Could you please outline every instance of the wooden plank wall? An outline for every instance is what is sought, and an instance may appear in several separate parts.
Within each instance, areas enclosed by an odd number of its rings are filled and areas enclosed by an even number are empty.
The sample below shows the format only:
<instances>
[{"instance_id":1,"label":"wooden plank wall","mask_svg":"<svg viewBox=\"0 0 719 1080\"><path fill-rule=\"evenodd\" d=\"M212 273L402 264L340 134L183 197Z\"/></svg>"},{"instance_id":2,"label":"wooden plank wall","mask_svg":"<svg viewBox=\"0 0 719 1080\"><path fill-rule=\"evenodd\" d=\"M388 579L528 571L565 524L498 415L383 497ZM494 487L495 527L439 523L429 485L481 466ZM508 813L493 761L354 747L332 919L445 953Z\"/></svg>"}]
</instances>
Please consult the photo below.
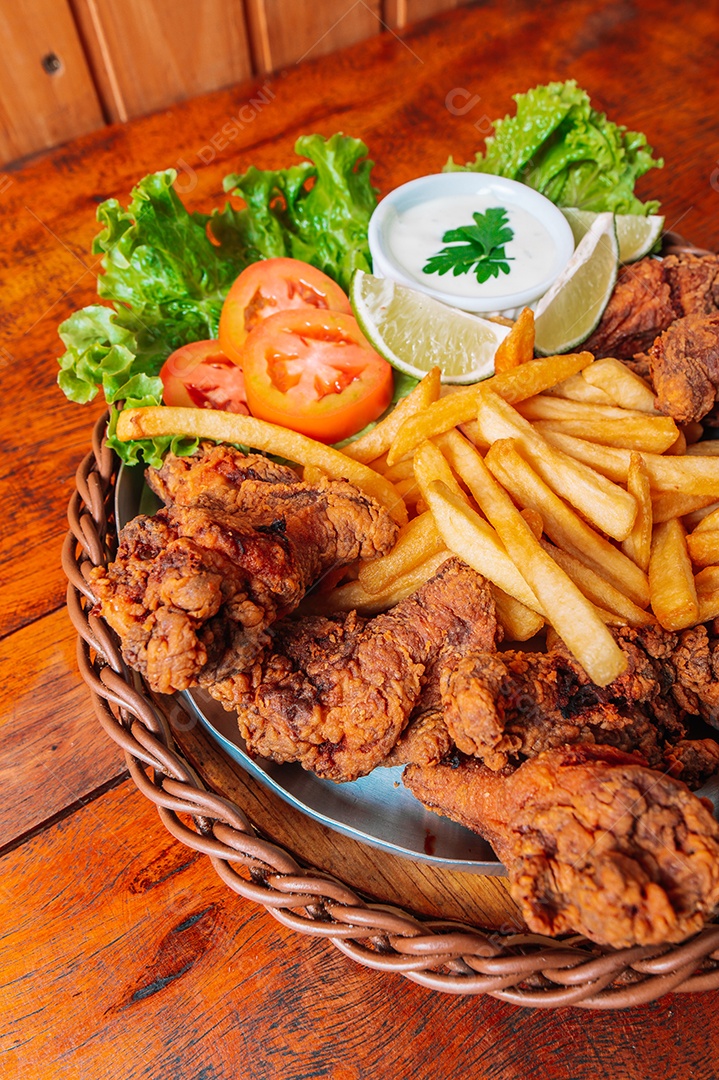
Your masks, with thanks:
<instances>
[{"instance_id":1,"label":"wooden plank wall","mask_svg":"<svg viewBox=\"0 0 719 1080\"><path fill-rule=\"evenodd\" d=\"M147 0L22 0L0 0L0 42L6 60L0 67L0 167L114 121L122 121L160 109L186 98L328 53L378 33L401 30L411 23L457 6L464 0Z\"/></svg>"}]
</instances>

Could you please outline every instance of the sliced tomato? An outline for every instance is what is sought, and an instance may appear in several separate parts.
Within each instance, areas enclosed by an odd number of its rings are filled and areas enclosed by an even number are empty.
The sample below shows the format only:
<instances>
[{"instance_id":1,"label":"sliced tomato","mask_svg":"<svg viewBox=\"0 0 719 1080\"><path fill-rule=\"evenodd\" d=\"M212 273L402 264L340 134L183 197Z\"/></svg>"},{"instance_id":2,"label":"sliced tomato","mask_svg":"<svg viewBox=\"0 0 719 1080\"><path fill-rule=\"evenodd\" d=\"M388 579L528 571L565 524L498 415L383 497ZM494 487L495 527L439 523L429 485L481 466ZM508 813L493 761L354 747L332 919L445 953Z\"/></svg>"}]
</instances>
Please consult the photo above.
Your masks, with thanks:
<instances>
[{"instance_id":1,"label":"sliced tomato","mask_svg":"<svg viewBox=\"0 0 719 1080\"><path fill-rule=\"evenodd\" d=\"M265 318L283 310L305 308L340 311L351 315L349 300L338 284L321 271L305 262L290 258L272 258L254 263L245 269L232 285L224 303L219 324L219 340L226 355L239 363L241 348L248 334Z\"/></svg>"},{"instance_id":2,"label":"sliced tomato","mask_svg":"<svg viewBox=\"0 0 719 1080\"><path fill-rule=\"evenodd\" d=\"M242 355L249 408L253 415L303 433L321 441L333 443L352 435L380 416L390 404L393 391L392 367L370 347L353 316L342 313L299 309L280 312L263 320L246 339Z\"/></svg>"},{"instance_id":3,"label":"sliced tomato","mask_svg":"<svg viewBox=\"0 0 719 1080\"><path fill-rule=\"evenodd\" d=\"M216 340L204 340L190 343L178 349L169 356L159 373L163 384L163 399L166 405L217 409L231 412L248 414L244 377L242 369L225 355Z\"/></svg>"}]
</instances>

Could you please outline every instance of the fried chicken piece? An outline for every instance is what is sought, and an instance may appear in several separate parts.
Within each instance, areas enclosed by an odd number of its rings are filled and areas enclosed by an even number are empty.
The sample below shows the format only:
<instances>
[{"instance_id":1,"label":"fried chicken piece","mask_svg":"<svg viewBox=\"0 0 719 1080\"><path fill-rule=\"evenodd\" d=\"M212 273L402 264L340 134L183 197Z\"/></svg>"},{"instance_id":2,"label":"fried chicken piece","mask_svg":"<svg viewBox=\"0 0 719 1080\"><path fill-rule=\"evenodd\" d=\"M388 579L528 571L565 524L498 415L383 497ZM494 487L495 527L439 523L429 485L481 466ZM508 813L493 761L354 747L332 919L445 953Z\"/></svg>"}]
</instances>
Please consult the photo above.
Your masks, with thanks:
<instances>
[{"instance_id":1,"label":"fried chicken piece","mask_svg":"<svg viewBox=\"0 0 719 1080\"><path fill-rule=\"evenodd\" d=\"M236 677L209 689L226 706L236 705L240 730L250 752L278 762L297 761L320 776L337 781L353 780L368 773L387 758L403 731L437 662L460 655L465 648L492 649L497 631L492 593L485 580L456 558L449 559L421 589L386 613L367 620L354 613L330 618L312 616L283 621L272 629L272 645L246 677Z\"/></svg>"},{"instance_id":2,"label":"fried chicken piece","mask_svg":"<svg viewBox=\"0 0 719 1080\"><path fill-rule=\"evenodd\" d=\"M403 782L424 805L485 836L507 868L512 892L531 931L552 935L577 931L601 945L618 948L677 942L700 930L719 902L719 828L707 806L679 781L649 769L637 758L607 747L580 746L543 752L508 775L493 772L477 761L459 760L431 767L407 766Z\"/></svg>"},{"instance_id":3,"label":"fried chicken piece","mask_svg":"<svg viewBox=\"0 0 719 1080\"><path fill-rule=\"evenodd\" d=\"M718 769L719 756L685 738L688 693L693 692L694 713L699 712L699 694L715 698L717 689L690 659L708 648L706 631L682 638L657 628L632 629L624 626L614 634L628 661L627 670L606 688L596 686L560 641L547 652L466 653L452 668L446 667L441 678L441 689L448 732L461 752L481 758L490 769L500 770L510 762L535 756L545 750L576 744L600 744L628 752L638 751L652 767L669 767L691 786L699 786Z\"/></svg>"},{"instance_id":4,"label":"fried chicken piece","mask_svg":"<svg viewBox=\"0 0 719 1080\"><path fill-rule=\"evenodd\" d=\"M149 518L140 516L123 528L116 560L109 567L93 569L90 583L97 600L95 610L119 634L126 662L144 675L153 691L168 692L211 683L249 669L260 651L269 643L268 628L278 619L294 610L312 585L333 568L386 553L394 542L398 528L384 509L345 481L321 481L316 487L294 480L289 483L245 476L237 488L226 473L209 499L194 496L193 459L172 459L164 478L175 468L184 478L174 491L178 501ZM200 454L194 464L204 476L207 472L207 455ZM243 456L232 450L221 458L241 464ZM242 495L246 493L251 513L242 512Z\"/></svg>"},{"instance_id":5,"label":"fried chicken piece","mask_svg":"<svg viewBox=\"0 0 719 1080\"><path fill-rule=\"evenodd\" d=\"M650 347L658 333L668 328L677 316L671 301L671 291L663 270L663 264L658 260L646 258L620 269L616 285L598 325L582 347L597 357L612 356L625 359Z\"/></svg>"},{"instance_id":6,"label":"fried chicken piece","mask_svg":"<svg viewBox=\"0 0 719 1080\"><path fill-rule=\"evenodd\" d=\"M324 478L313 484L303 483L292 469L272 462L260 455L245 455L231 446L206 444L192 457L167 456L160 470L148 469L146 475L149 486L168 504L180 507L203 507L210 511L240 516L257 528L281 530L295 543L339 552L337 559L323 559L327 566L345 564L358 559L369 560L387 552L396 540L397 526L382 507L347 481Z\"/></svg>"},{"instance_id":7,"label":"fried chicken piece","mask_svg":"<svg viewBox=\"0 0 719 1080\"><path fill-rule=\"evenodd\" d=\"M453 655L447 655L442 651L438 659L427 674L427 680L421 692L419 700L411 714L406 727L385 760L380 762L381 766L391 767L413 763L425 765L437 764L451 752L453 744L445 718L440 689L441 670L444 664L452 661Z\"/></svg>"},{"instance_id":8,"label":"fried chicken piece","mask_svg":"<svg viewBox=\"0 0 719 1080\"><path fill-rule=\"evenodd\" d=\"M671 416L679 423L701 420L713 409L719 388L719 311L712 314L696 314L677 319L654 342L648 352L651 379L656 395L656 407L661 413Z\"/></svg>"},{"instance_id":9,"label":"fried chicken piece","mask_svg":"<svg viewBox=\"0 0 719 1080\"><path fill-rule=\"evenodd\" d=\"M670 255L660 260L648 257L620 269L616 285L598 326L582 347L599 357L608 356L629 359L648 350L660 333L668 329L674 321L689 315L707 315L719 311L719 255Z\"/></svg>"}]
</instances>

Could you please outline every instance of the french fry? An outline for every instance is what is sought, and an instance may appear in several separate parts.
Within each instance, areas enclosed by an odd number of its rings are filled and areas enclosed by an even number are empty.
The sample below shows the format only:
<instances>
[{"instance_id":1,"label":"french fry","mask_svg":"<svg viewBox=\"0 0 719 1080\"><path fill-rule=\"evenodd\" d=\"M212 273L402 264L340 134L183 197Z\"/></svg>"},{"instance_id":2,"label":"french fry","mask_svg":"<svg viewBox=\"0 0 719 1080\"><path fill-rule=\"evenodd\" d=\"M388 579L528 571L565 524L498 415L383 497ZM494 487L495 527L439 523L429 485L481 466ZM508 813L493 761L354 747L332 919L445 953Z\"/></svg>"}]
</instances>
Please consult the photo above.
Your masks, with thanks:
<instances>
[{"instance_id":1,"label":"french fry","mask_svg":"<svg viewBox=\"0 0 719 1080\"><path fill-rule=\"evenodd\" d=\"M383 476L392 483L396 483L400 480L406 479L414 475L414 470L413 463L411 458L406 458L396 463L394 466L384 469ZM374 461L370 467L375 468Z\"/></svg>"},{"instance_id":2,"label":"french fry","mask_svg":"<svg viewBox=\"0 0 719 1080\"><path fill-rule=\"evenodd\" d=\"M327 479L327 473L322 469L310 464L306 464L303 468L302 477L304 482L315 485L323 479Z\"/></svg>"},{"instance_id":3,"label":"french fry","mask_svg":"<svg viewBox=\"0 0 719 1080\"><path fill-rule=\"evenodd\" d=\"M419 415L439 398L441 386L441 368L432 368L416 387L386 416L369 432L344 447L344 452L355 460L367 464L387 452L404 422L412 416Z\"/></svg>"},{"instance_id":4,"label":"french fry","mask_svg":"<svg viewBox=\"0 0 719 1080\"><path fill-rule=\"evenodd\" d=\"M612 401L623 408L636 410L649 414L657 415L654 392L646 381L618 360L608 357L597 360L583 371L582 376L587 383L602 390Z\"/></svg>"},{"instance_id":5,"label":"french fry","mask_svg":"<svg viewBox=\"0 0 719 1080\"><path fill-rule=\"evenodd\" d=\"M452 556L451 552L444 550L437 553L392 582L390 586L379 593L368 593L359 580L350 582L323 594L311 594L303 602L299 611L303 614L330 614L356 610L364 615L371 616L387 610L416 591L438 572L440 567Z\"/></svg>"},{"instance_id":6,"label":"french fry","mask_svg":"<svg viewBox=\"0 0 719 1080\"><path fill-rule=\"evenodd\" d=\"M682 447L686 445L671 418L645 416L628 414L627 419L611 419L600 417L592 421L570 418L559 420L547 420L543 421L542 434L550 431L585 439L602 445L658 454L666 453L683 452Z\"/></svg>"},{"instance_id":7,"label":"french fry","mask_svg":"<svg viewBox=\"0 0 719 1080\"><path fill-rule=\"evenodd\" d=\"M719 565L709 565L698 572L695 576L695 585L699 599L701 600L702 595L712 593L719 590Z\"/></svg>"},{"instance_id":8,"label":"french fry","mask_svg":"<svg viewBox=\"0 0 719 1080\"><path fill-rule=\"evenodd\" d=\"M513 562L522 568L522 574L538 600L545 616L596 685L604 686L615 680L627 666L626 658L592 605L565 573L543 549L507 493L496 481L478 454L476 476L481 483L471 483L464 477L487 518L494 527Z\"/></svg>"},{"instance_id":9,"label":"french fry","mask_svg":"<svg viewBox=\"0 0 719 1080\"><path fill-rule=\"evenodd\" d=\"M620 541L628 536L636 519L637 505L633 496L590 468L552 447L535 428L508 404L490 391L480 393L478 413L478 424L483 436L492 444L498 439L515 438L530 463L554 491L578 509L580 513L606 534Z\"/></svg>"},{"instance_id":10,"label":"french fry","mask_svg":"<svg viewBox=\"0 0 719 1080\"><path fill-rule=\"evenodd\" d=\"M680 457L646 452L643 456L652 487L656 491L669 491L691 495L712 495L714 500L719 499L719 459L712 457L687 454ZM547 430L543 422L538 422L533 426L551 445L594 469L613 481L626 483L630 461L631 450L605 446L583 439Z\"/></svg>"},{"instance_id":11,"label":"french fry","mask_svg":"<svg viewBox=\"0 0 719 1080\"><path fill-rule=\"evenodd\" d=\"M708 502L706 498L702 498L704 505L698 508L683 514L674 515L682 518L682 522L687 532L691 532L707 516L719 507L719 502L716 501ZM657 502L661 501L665 498L665 494L660 494L655 501ZM676 493L666 493L667 496ZM701 497L686 497L698 499Z\"/></svg>"},{"instance_id":12,"label":"french fry","mask_svg":"<svg viewBox=\"0 0 719 1080\"><path fill-rule=\"evenodd\" d=\"M428 484L424 497L433 515L438 530L448 548L491 582L535 612L542 614L537 598L508 554L496 532L489 523L480 517L467 503L439 481L435 481Z\"/></svg>"},{"instance_id":13,"label":"french fry","mask_svg":"<svg viewBox=\"0 0 719 1080\"><path fill-rule=\"evenodd\" d=\"M687 447L687 453L694 456L712 457L719 456L719 439L706 439L698 441Z\"/></svg>"},{"instance_id":14,"label":"french fry","mask_svg":"<svg viewBox=\"0 0 719 1080\"><path fill-rule=\"evenodd\" d=\"M699 617L699 607L692 569L683 527L677 518L654 527L649 571L649 579L652 608L658 622L665 630L679 630L696 624Z\"/></svg>"},{"instance_id":15,"label":"french fry","mask_svg":"<svg viewBox=\"0 0 719 1080\"><path fill-rule=\"evenodd\" d=\"M378 473L340 451L293 431L249 416L217 410L159 406L124 410L119 413L116 434L121 441L169 435L184 435L250 446L254 449L274 454L303 465L311 465L322 470L332 477L346 479L382 504L398 524L403 525L408 521L406 506L394 487Z\"/></svg>"},{"instance_id":16,"label":"french fry","mask_svg":"<svg viewBox=\"0 0 719 1080\"><path fill-rule=\"evenodd\" d=\"M413 476L398 482L395 487L398 494L403 500L408 507L416 507L418 501L421 497L421 493L415 477Z\"/></svg>"},{"instance_id":17,"label":"french fry","mask_svg":"<svg viewBox=\"0 0 719 1080\"><path fill-rule=\"evenodd\" d=\"M536 509L530 507L526 507L519 510L522 516L528 524L537 539L541 539L544 529L544 524L542 516Z\"/></svg>"},{"instance_id":18,"label":"french fry","mask_svg":"<svg viewBox=\"0 0 719 1080\"><path fill-rule=\"evenodd\" d=\"M693 530L694 534L708 531L719 529L719 509L714 509L705 515L695 526Z\"/></svg>"},{"instance_id":19,"label":"french fry","mask_svg":"<svg viewBox=\"0 0 719 1080\"><path fill-rule=\"evenodd\" d=\"M486 466L519 505L533 509L541 515L545 534L557 545L593 569L640 607L646 607L649 601L649 589L646 574L621 551L589 526L573 509L563 502L522 456L511 440L500 440L493 445L486 457ZM473 490L471 480L467 477L468 486Z\"/></svg>"},{"instance_id":20,"label":"french fry","mask_svg":"<svg viewBox=\"0 0 719 1080\"><path fill-rule=\"evenodd\" d=\"M573 401L587 402L605 405L613 405L612 401L604 391L587 383L582 373L571 376L544 391L545 394Z\"/></svg>"},{"instance_id":21,"label":"french fry","mask_svg":"<svg viewBox=\"0 0 719 1080\"><path fill-rule=\"evenodd\" d=\"M415 476L426 502L426 487L435 480L441 481L460 498L465 497L453 473L447 460L438 447L426 439L417 449L414 454L413 461Z\"/></svg>"},{"instance_id":22,"label":"french fry","mask_svg":"<svg viewBox=\"0 0 719 1080\"><path fill-rule=\"evenodd\" d=\"M617 589L604 577L596 573L577 558L546 540L542 540L542 546L580 589L585 596L597 606L614 615L618 616L623 624L638 627L657 624L653 615L632 602L623 592Z\"/></svg>"},{"instance_id":23,"label":"french fry","mask_svg":"<svg viewBox=\"0 0 719 1080\"><path fill-rule=\"evenodd\" d=\"M667 449L665 452L672 455L680 456L685 454L687 450L687 442L683 432L679 431L677 438Z\"/></svg>"},{"instance_id":24,"label":"french fry","mask_svg":"<svg viewBox=\"0 0 719 1080\"><path fill-rule=\"evenodd\" d=\"M672 418L657 415L649 416L642 412L567 400L546 395L541 395L517 404L516 409L525 419L548 421L546 428L607 445L652 452L660 454L675 446L683 437Z\"/></svg>"},{"instance_id":25,"label":"french fry","mask_svg":"<svg viewBox=\"0 0 719 1080\"><path fill-rule=\"evenodd\" d=\"M685 528L689 531L714 507L719 505L715 499L710 495L703 496L689 495L674 491L653 492L652 499L652 509L653 523L658 524L673 518L682 518Z\"/></svg>"},{"instance_id":26,"label":"french fry","mask_svg":"<svg viewBox=\"0 0 719 1080\"><path fill-rule=\"evenodd\" d=\"M524 308L513 325L509 333L500 344L495 354L494 361L494 369L496 375L519 366L533 359L534 355L535 328L534 323L534 312L529 308Z\"/></svg>"},{"instance_id":27,"label":"french fry","mask_svg":"<svg viewBox=\"0 0 719 1080\"><path fill-rule=\"evenodd\" d=\"M437 530L431 513L425 512L412 520L402 528L391 551L384 557L360 564L358 579L367 593L375 594L389 588L393 582L445 548L445 543Z\"/></svg>"},{"instance_id":28,"label":"french fry","mask_svg":"<svg viewBox=\"0 0 719 1080\"><path fill-rule=\"evenodd\" d=\"M495 585L491 585L498 620L503 629L505 640L512 641L526 641L535 636L543 628L544 620L540 615L524 605L514 597L500 589Z\"/></svg>"},{"instance_id":29,"label":"french fry","mask_svg":"<svg viewBox=\"0 0 719 1080\"><path fill-rule=\"evenodd\" d=\"M537 359L492 377L483 383L461 388L455 393L447 397L441 398L418 415L410 417L402 425L389 450L388 462L390 466L412 452L425 439L430 439L476 418L479 391L485 385L490 386L500 396L511 403L536 395L569 375L578 373L593 360L590 352Z\"/></svg>"},{"instance_id":30,"label":"french fry","mask_svg":"<svg viewBox=\"0 0 719 1080\"><path fill-rule=\"evenodd\" d=\"M675 439L679 429L671 418L657 416L650 418L640 411L621 408L612 404L604 405L566 399L547 394L540 394L519 402L515 406L517 411L528 420L562 420L577 419L593 424L597 419L618 420L639 419L645 422L650 419L669 420L672 425Z\"/></svg>"},{"instance_id":31,"label":"french fry","mask_svg":"<svg viewBox=\"0 0 719 1080\"><path fill-rule=\"evenodd\" d=\"M686 538L686 542L690 558L694 565L700 567L710 566L719 562L719 528L700 532L695 531Z\"/></svg>"},{"instance_id":32,"label":"french fry","mask_svg":"<svg viewBox=\"0 0 719 1080\"><path fill-rule=\"evenodd\" d=\"M651 493L649 479L642 456L638 453L631 455L627 481L627 489L636 499L638 508L637 515L632 531L622 545L622 550L642 571L647 572L650 558L653 520Z\"/></svg>"},{"instance_id":33,"label":"french fry","mask_svg":"<svg viewBox=\"0 0 719 1080\"><path fill-rule=\"evenodd\" d=\"M702 623L706 623L719 617L719 589L710 593L704 593L698 598L699 606L699 612L698 621Z\"/></svg>"}]
</instances>

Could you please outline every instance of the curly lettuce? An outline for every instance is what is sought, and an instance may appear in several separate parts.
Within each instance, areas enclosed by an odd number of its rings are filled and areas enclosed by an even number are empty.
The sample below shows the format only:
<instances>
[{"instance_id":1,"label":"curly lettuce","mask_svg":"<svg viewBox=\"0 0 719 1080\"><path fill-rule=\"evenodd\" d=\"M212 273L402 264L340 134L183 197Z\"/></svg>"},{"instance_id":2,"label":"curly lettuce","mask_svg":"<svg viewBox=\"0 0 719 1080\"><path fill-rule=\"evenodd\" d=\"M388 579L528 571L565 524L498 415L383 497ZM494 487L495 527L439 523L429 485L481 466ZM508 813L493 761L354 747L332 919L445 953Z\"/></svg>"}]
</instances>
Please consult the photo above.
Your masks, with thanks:
<instances>
[{"instance_id":1,"label":"curly lettuce","mask_svg":"<svg viewBox=\"0 0 719 1080\"><path fill-rule=\"evenodd\" d=\"M572 80L537 86L525 93L514 95L516 114L494 122L494 134L485 140L485 151L462 167L449 158L445 171L467 170L495 174L519 181L539 191L557 205L593 211L648 215L656 212L660 205L655 199L643 202L633 193L636 181L650 169L663 166L663 161L653 157L653 150L642 133L631 131L607 119L606 115L592 108L588 94Z\"/></svg>"},{"instance_id":2,"label":"curly lettuce","mask_svg":"<svg viewBox=\"0 0 719 1080\"><path fill-rule=\"evenodd\" d=\"M177 453L192 453L197 441L160 439L121 443L114 435L118 409L162 404L162 386L158 371L172 351L192 341L217 337L222 302L235 278L250 262L285 254L313 263L347 288L354 268L371 269L366 228L377 197L368 177L373 164L366 159L367 149L362 141L338 134L326 140L317 134L298 138L295 150L309 159L283 170L263 171L252 168L242 175L227 176L224 187L245 200L242 208L229 204L209 215L189 212L173 188L177 173L170 169L147 176L133 189L126 209L114 198L101 203L96 214L102 227L93 244L93 253L101 256L102 273L98 280L98 295L107 305L94 304L74 313L58 329L66 351L59 360L58 384L69 399L81 403L92 401L101 389L111 410L108 442L125 462L159 465L170 444Z\"/></svg>"}]
</instances>

